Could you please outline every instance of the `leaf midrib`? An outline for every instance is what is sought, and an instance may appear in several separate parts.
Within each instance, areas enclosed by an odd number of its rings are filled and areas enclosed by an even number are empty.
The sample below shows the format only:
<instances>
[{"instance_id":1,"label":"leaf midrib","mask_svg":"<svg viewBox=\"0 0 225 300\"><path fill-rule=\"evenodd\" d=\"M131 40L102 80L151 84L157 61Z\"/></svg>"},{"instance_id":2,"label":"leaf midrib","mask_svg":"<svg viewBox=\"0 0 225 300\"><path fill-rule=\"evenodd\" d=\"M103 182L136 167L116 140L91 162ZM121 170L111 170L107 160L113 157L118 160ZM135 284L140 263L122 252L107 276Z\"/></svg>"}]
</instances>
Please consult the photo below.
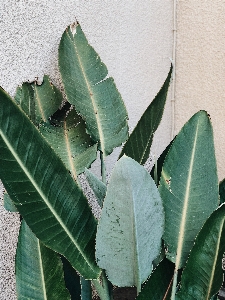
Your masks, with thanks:
<instances>
[{"instance_id":1,"label":"leaf midrib","mask_svg":"<svg viewBox=\"0 0 225 300\"><path fill-rule=\"evenodd\" d=\"M34 87L36 98L39 110L39 111L44 122L45 122L47 121L42 107L40 98L39 97L38 92L36 87L36 83L34 86Z\"/></svg>"},{"instance_id":2,"label":"leaf midrib","mask_svg":"<svg viewBox=\"0 0 225 300\"><path fill-rule=\"evenodd\" d=\"M144 146L144 150L140 160L140 164L143 164L143 160L147 151L148 147L148 146L150 142L153 138L153 133L154 133L156 129L155 128L155 121L154 124L152 127L152 129L149 135L149 137L145 147ZM156 119L158 119L159 112L158 111ZM154 100L153 101L154 103Z\"/></svg>"},{"instance_id":3,"label":"leaf midrib","mask_svg":"<svg viewBox=\"0 0 225 300\"><path fill-rule=\"evenodd\" d=\"M57 214L54 209L38 186L36 182L29 172L26 167L18 156L16 152L14 150L7 138L4 134L2 130L0 128L0 134L7 147L28 178L34 187L37 192L43 200L47 206L67 235L73 243L82 256L89 266L91 270L95 271L89 263L89 262L82 250L80 248L76 241L73 237L68 229L64 224Z\"/></svg>"},{"instance_id":4,"label":"leaf midrib","mask_svg":"<svg viewBox=\"0 0 225 300\"><path fill-rule=\"evenodd\" d=\"M65 120L63 125L65 141L69 163L72 174L73 177L76 182L77 178L77 175L74 165L72 157L71 148L68 136L68 131L67 127L66 120Z\"/></svg>"},{"instance_id":5,"label":"leaf midrib","mask_svg":"<svg viewBox=\"0 0 225 300\"><path fill-rule=\"evenodd\" d=\"M198 134L198 127L199 123L197 123L196 129L194 142L193 144L193 148L191 156L190 166L188 174L186 188L184 200L184 204L182 212L182 217L180 225L178 240L177 252L175 265L175 269L178 271L181 260L183 245L184 235L187 218L188 204L189 204L190 188L191 183L193 168L194 164L194 160L196 149L197 140Z\"/></svg>"},{"instance_id":6,"label":"leaf midrib","mask_svg":"<svg viewBox=\"0 0 225 300\"><path fill-rule=\"evenodd\" d=\"M103 157L105 157L105 149L104 136L101 124L99 117L97 106L95 102L94 95L94 94L89 83L84 69L82 63L77 47L75 43L71 38L68 32L67 30L67 32L68 36L74 46L75 52L78 59L78 62L82 73L88 90L93 108L98 130L99 134L99 138L101 147L101 151L103 152Z\"/></svg>"},{"instance_id":7,"label":"leaf midrib","mask_svg":"<svg viewBox=\"0 0 225 300\"><path fill-rule=\"evenodd\" d=\"M132 229L134 241L135 246L134 253L134 262L135 260L134 266L135 268L133 269L134 273L134 281L136 282L136 286L139 293L140 286L139 281L139 275L138 260L139 262L138 256L138 252L137 247L138 249L137 239L136 224L136 220L134 208L135 208L134 201L133 191L131 196L132 198ZM132 186L131 183L130 186Z\"/></svg>"},{"instance_id":8,"label":"leaf midrib","mask_svg":"<svg viewBox=\"0 0 225 300\"><path fill-rule=\"evenodd\" d=\"M41 279L42 283L43 291L44 300L47 300L47 294L45 284L45 279L43 267L42 256L40 246L40 242L37 238L37 243L39 258L39 262L41 275Z\"/></svg>"},{"instance_id":9,"label":"leaf midrib","mask_svg":"<svg viewBox=\"0 0 225 300\"><path fill-rule=\"evenodd\" d=\"M134 281L136 282L137 292L139 293L141 290L140 278L139 269L139 262L138 249L138 245L137 236L138 238L137 228L136 224L137 224L135 211L135 205L134 201L135 197L133 191L133 187L132 189L131 195L132 201L132 213L131 211L132 219L131 218L132 226L132 230L135 247L133 255L134 255L134 266L133 270L134 274ZM128 178L130 187L134 186L133 185L131 181L129 175ZM129 173L128 171L127 173Z\"/></svg>"}]
</instances>

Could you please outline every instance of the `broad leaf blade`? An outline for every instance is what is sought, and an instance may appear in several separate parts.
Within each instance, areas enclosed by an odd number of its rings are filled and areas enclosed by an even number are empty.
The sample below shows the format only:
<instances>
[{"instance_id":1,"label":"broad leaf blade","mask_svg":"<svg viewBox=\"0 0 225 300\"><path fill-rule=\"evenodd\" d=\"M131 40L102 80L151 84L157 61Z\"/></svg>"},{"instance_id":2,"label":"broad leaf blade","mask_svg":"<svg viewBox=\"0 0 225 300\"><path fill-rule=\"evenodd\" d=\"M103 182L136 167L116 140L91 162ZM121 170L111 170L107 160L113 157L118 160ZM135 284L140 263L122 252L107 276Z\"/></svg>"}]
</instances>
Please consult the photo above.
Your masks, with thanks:
<instances>
[{"instance_id":1,"label":"broad leaf blade","mask_svg":"<svg viewBox=\"0 0 225 300\"><path fill-rule=\"evenodd\" d=\"M95 262L94 255L94 251L96 228L96 221L93 216L87 200L80 189L74 181L59 158L23 112L3 90L0 91L0 177L16 207L27 223L32 230L41 241L54 250L64 255L77 270L84 276L91 279L98 277L100 271Z\"/></svg>"},{"instance_id":2,"label":"broad leaf blade","mask_svg":"<svg viewBox=\"0 0 225 300\"><path fill-rule=\"evenodd\" d=\"M144 113L124 146L120 155L121 158L125 154L135 160L141 164L144 164L149 157L150 149L154 135L154 134L160 123L162 118L168 90L172 72L172 66L164 84L159 92Z\"/></svg>"},{"instance_id":3,"label":"broad leaf blade","mask_svg":"<svg viewBox=\"0 0 225 300\"><path fill-rule=\"evenodd\" d=\"M176 138L169 151L164 163L161 175L159 190L164 203L165 215L165 224L164 241L168 249L167 257L176 264L176 269L180 268L184 266L197 234L208 217L218 206L218 182L212 130L210 121L205 111L200 111L191 118L184 126Z\"/></svg>"},{"instance_id":4,"label":"broad leaf blade","mask_svg":"<svg viewBox=\"0 0 225 300\"><path fill-rule=\"evenodd\" d=\"M154 269L150 277L147 281L143 286L141 292L136 299L139 300L163 300L170 299L170 297L172 286L173 277L174 269L174 264L165 258L165 259L160 262L158 266Z\"/></svg>"},{"instance_id":5,"label":"broad leaf blade","mask_svg":"<svg viewBox=\"0 0 225 300\"><path fill-rule=\"evenodd\" d=\"M74 179L76 180L78 175L84 172L85 168L90 166L92 162L96 159L97 153L97 144L94 144L91 138L86 132L86 127L84 122L80 116L76 113L75 109L70 109L67 104L63 109L54 114L51 120L52 124L48 123L42 124L39 130L62 160L67 168L69 169Z\"/></svg>"},{"instance_id":6,"label":"broad leaf blade","mask_svg":"<svg viewBox=\"0 0 225 300\"><path fill-rule=\"evenodd\" d=\"M100 180L92 173L87 169L85 171L86 178L95 195L99 205L102 209L104 199L106 195L107 188L105 184Z\"/></svg>"},{"instance_id":7,"label":"broad leaf blade","mask_svg":"<svg viewBox=\"0 0 225 300\"><path fill-rule=\"evenodd\" d=\"M86 123L88 132L94 140L99 143L99 147L105 156L111 153L114 148L120 145L126 140L128 136L127 113L124 104L112 78L106 78L108 72L106 66L103 64L95 50L89 45L87 40L81 29L80 25L76 24L68 27L63 34L60 42L59 51L59 67L66 95L69 102L74 105L79 114L81 114Z\"/></svg>"},{"instance_id":8,"label":"broad leaf blade","mask_svg":"<svg viewBox=\"0 0 225 300\"><path fill-rule=\"evenodd\" d=\"M16 287L18 300L27 299L44 300L69 300L70 296L68 291L65 286L62 263L57 253L44 246L36 237L28 227L24 220L23 220L21 225L16 256Z\"/></svg>"},{"instance_id":9,"label":"broad leaf blade","mask_svg":"<svg viewBox=\"0 0 225 300\"><path fill-rule=\"evenodd\" d=\"M189 300L195 299L198 300L208 300L219 291L223 281L222 260L225 249L225 205L223 205L215 211L209 218L204 225L197 237L186 266L183 272L181 282L181 289L178 293L176 299Z\"/></svg>"},{"instance_id":10,"label":"broad leaf blade","mask_svg":"<svg viewBox=\"0 0 225 300\"><path fill-rule=\"evenodd\" d=\"M159 254L161 245L161 238L164 227L164 213L161 199L157 189L151 177L144 168L131 158L124 156L116 164L111 176L103 206L101 217L98 227L96 241L96 256L99 266L106 271L107 276L112 283L119 286L136 286L139 292L141 283L145 281L150 274L152 269L152 261Z\"/></svg>"},{"instance_id":11,"label":"broad leaf blade","mask_svg":"<svg viewBox=\"0 0 225 300\"><path fill-rule=\"evenodd\" d=\"M48 118L58 109L62 102L63 98L61 93L52 83L47 75L45 75L42 84L38 86L37 82L29 83L23 83L22 87L18 87L16 93L15 98L16 102L20 105L23 110L29 117L34 124L38 125L42 121L47 122Z\"/></svg>"},{"instance_id":12,"label":"broad leaf blade","mask_svg":"<svg viewBox=\"0 0 225 300\"><path fill-rule=\"evenodd\" d=\"M31 83L27 82L26 82L22 84L22 86L17 88L15 97L15 101L19 104L22 109L27 115L34 124L36 124L35 104L34 95L34 91L32 86Z\"/></svg>"}]
</instances>

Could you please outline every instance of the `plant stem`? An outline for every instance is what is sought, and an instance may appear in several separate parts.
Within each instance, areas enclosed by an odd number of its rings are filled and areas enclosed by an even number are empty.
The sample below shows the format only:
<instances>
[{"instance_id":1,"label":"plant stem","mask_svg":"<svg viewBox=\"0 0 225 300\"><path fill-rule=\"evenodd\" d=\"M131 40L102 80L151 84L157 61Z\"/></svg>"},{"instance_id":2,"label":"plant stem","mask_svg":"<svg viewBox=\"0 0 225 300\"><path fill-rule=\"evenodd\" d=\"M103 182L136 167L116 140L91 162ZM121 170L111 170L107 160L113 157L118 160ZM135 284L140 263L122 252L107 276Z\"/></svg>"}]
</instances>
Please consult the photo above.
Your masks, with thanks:
<instances>
[{"instance_id":1,"label":"plant stem","mask_svg":"<svg viewBox=\"0 0 225 300\"><path fill-rule=\"evenodd\" d=\"M155 162L154 175L154 180L157 187L158 185L158 176L157 163L157 159Z\"/></svg>"},{"instance_id":2,"label":"plant stem","mask_svg":"<svg viewBox=\"0 0 225 300\"><path fill-rule=\"evenodd\" d=\"M95 286L96 291L97 291L99 296L101 300L113 300L113 298L111 294L111 291L109 287L109 283L105 274L103 270L100 279L94 280L92 280L93 285Z\"/></svg>"},{"instance_id":3,"label":"plant stem","mask_svg":"<svg viewBox=\"0 0 225 300\"><path fill-rule=\"evenodd\" d=\"M105 185L106 183L106 168L104 158L104 154L101 150L100 152L101 167L101 171L102 181Z\"/></svg>"},{"instance_id":4,"label":"plant stem","mask_svg":"<svg viewBox=\"0 0 225 300\"><path fill-rule=\"evenodd\" d=\"M177 287L177 281L178 271L175 266L173 281L173 283L171 295L171 300L175 300L176 289Z\"/></svg>"},{"instance_id":5,"label":"plant stem","mask_svg":"<svg viewBox=\"0 0 225 300\"><path fill-rule=\"evenodd\" d=\"M92 292L91 281L89 280L85 280L81 275L80 279L81 287L81 299L84 300L91 300L92 298Z\"/></svg>"}]
</instances>

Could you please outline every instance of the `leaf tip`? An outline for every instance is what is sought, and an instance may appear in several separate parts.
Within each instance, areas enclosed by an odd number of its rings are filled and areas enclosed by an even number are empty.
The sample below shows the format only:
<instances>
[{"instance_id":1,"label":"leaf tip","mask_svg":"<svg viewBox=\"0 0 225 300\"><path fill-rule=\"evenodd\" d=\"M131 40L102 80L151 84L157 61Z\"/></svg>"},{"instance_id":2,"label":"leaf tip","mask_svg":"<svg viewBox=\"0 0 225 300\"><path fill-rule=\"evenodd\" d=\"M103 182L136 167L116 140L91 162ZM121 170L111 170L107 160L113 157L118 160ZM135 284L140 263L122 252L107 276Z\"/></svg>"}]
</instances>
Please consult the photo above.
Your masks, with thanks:
<instances>
[{"instance_id":1,"label":"leaf tip","mask_svg":"<svg viewBox=\"0 0 225 300\"><path fill-rule=\"evenodd\" d=\"M79 25L79 22L77 20L69 26L70 28L70 30L73 36L76 34L76 30L78 25Z\"/></svg>"}]
</instances>

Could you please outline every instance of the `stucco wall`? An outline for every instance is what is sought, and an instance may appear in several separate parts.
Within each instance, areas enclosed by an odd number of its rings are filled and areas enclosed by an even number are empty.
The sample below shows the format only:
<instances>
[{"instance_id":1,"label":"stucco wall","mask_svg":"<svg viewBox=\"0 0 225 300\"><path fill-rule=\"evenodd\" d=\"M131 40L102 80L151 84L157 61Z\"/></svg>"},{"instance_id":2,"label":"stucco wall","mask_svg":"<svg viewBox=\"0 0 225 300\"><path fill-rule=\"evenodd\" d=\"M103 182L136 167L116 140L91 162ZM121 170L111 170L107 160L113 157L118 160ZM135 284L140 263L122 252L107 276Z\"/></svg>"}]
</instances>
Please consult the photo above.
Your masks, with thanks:
<instances>
[{"instance_id":1,"label":"stucco wall","mask_svg":"<svg viewBox=\"0 0 225 300\"><path fill-rule=\"evenodd\" d=\"M175 108L175 133L177 133L183 125L193 114L199 110L205 110L210 114L214 130L214 134L216 149L216 153L218 168L218 173L220 180L225 178L225 137L224 133L225 125L225 1L215 1L205 0L203 1L190 0L186 1L177 1L177 47L176 55L177 59L176 70L176 90L175 97L176 101Z\"/></svg>"},{"instance_id":2,"label":"stucco wall","mask_svg":"<svg viewBox=\"0 0 225 300\"><path fill-rule=\"evenodd\" d=\"M0 10L0 85L13 96L16 87L24 81L32 80L36 77L42 78L43 74L49 74L53 81L60 86L57 64L57 49L60 38L66 26L74 21L76 17L79 21L90 42L95 48L109 69L109 73L114 79L127 107L130 120L129 124L132 129L143 112L160 88L165 79L169 69L172 50L172 1L167 0L115 1L99 0L94 1L88 0L65 1L55 0L29 0L3 0ZM0 213L1 226L0 239L1 247L0 262L1 266L0 281L0 294L1 300L7 300L16 299L13 275L13 257L15 252L16 234L19 221L15 215L10 215L1 208ZM168 101L164 117L160 129L157 133L158 142L154 143L153 151L157 156L169 142L171 129L170 102ZM108 171L109 173L117 155L115 155L108 159Z\"/></svg>"}]
</instances>

